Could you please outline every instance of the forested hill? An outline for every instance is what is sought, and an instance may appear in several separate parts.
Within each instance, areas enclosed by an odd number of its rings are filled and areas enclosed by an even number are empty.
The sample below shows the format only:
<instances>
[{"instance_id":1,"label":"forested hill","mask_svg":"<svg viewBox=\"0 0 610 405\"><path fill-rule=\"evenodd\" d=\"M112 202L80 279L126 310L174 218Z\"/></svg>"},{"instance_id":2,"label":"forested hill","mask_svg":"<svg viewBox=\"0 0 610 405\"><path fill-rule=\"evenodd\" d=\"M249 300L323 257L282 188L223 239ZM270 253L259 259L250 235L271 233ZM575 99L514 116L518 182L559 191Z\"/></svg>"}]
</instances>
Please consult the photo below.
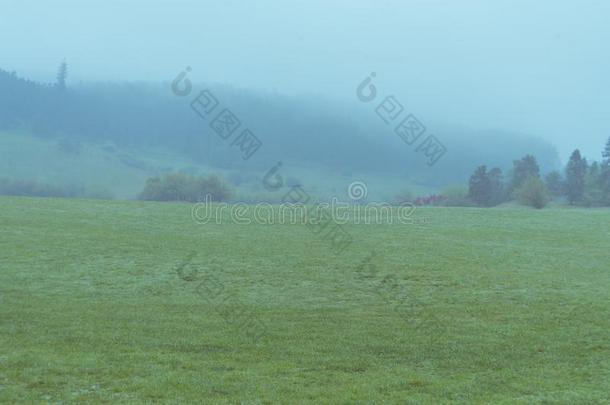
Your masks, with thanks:
<instances>
[{"instance_id":1,"label":"forested hill","mask_svg":"<svg viewBox=\"0 0 610 405\"><path fill-rule=\"evenodd\" d=\"M448 128L434 132L448 150L434 167L427 166L425 156L406 144L368 108L354 109L352 116L342 113L331 104L322 100L318 103L299 98L257 93L214 84L208 87L224 108L230 108L242 123L242 128L249 128L264 144L259 151L247 162L209 127L211 117L203 119L191 109L190 102L204 86L198 86L190 97L176 97L168 84L132 83L88 83L65 87L57 84L41 84L24 79L15 74L0 70L0 130L29 134L45 138L66 138L85 143L112 142L120 147L163 147L188 157L199 163L226 169L237 168L265 169L279 160L344 172L365 171L391 175L415 177L435 187L465 181L477 165L487 164L508 168L513 160L527 153L535 155L543 170L559 167L558 154L553 146L536 138L492 131L470 132Z\"/></svg>"}]
</instances>

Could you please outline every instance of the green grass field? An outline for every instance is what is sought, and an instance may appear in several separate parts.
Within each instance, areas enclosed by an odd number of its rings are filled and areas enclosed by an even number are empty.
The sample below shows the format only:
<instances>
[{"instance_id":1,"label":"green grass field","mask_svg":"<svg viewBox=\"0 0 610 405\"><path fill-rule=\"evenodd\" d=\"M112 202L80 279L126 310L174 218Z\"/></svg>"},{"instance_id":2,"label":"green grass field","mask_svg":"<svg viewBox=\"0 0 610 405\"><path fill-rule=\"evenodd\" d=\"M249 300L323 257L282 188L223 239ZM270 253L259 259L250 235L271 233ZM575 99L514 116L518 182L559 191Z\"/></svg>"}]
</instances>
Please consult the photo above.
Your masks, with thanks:
<instances>
[{"instance_id":1,"label":"green grass field","mask_svg":"<svg viewBox=\"0 0 610 405\"><path fill-rule=\"evenodd\" d=\"M0 403L319 403L610 404L610 210L495 208L491 209L421 208L414 215L428 220L416 225L346 225L355 242L340 255L303 225L199 225L192 220L189 204L15 198L1 197L0 208Z\"/></svg>"}]
</instances>

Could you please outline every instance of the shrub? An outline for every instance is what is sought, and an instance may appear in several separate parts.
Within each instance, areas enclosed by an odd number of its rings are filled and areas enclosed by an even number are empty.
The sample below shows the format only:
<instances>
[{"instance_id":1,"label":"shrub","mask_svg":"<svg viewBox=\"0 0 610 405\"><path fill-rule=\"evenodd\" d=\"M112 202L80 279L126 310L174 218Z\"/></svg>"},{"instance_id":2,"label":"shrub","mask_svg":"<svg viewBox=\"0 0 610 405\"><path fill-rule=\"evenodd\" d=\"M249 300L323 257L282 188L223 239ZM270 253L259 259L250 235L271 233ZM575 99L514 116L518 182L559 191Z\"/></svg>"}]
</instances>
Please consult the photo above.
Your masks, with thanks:
<instances>
[{"instance_id":1,"label":"shrub","mask_svg":"<svg viewBox=\"0 0 610 405\"><path fill-rule=\"evenodd\" d=\"M198 182L197 187L199 188L200 192L204 196L208 194L211 196L212 201L226 201L231 198L232 192L223 180L214 175L206 177L202 176L198 177Z\"/></svg>"},{"instance_id":2,"label":"shrub","mask_svg":"<svg viewBox=\"0 0 610 405\"><path fill-rule=\"evenodd\" d=\"M438 195L434 194L429 196L419 197L415 198L415 200L411 202L417 206L432 206L441 205L442 203L446 198L444 195Z\"/></svg>"},{"instance_id":3,"label":"shrub","mask_svg":"<svg viewBox=\"0 0 610 405\"><path fill-rule=\"evenodd\" d=\"M515 192L515 195L518 202L524 205L534 207L532 208L540 209L546 206L549 200L548 192L543 182L537 177L529 176Z\"/></svg>"},{"instance_id":4,"label":"shrub","mask_svg":"<svg viewBox=\"0 0 610 405\"><path fill-rule=\"evenodd\" d=\"M202 176L194 176L182 173L174 173L159 177L149 178L146 182L145 186L138 198L142 200L165 201L185 201L192 202L201 201L206 195L210 195L211 201L225 201L230 198L231 192L224 182L214 175L206 177Z\"/></svg>"}]
</instances>

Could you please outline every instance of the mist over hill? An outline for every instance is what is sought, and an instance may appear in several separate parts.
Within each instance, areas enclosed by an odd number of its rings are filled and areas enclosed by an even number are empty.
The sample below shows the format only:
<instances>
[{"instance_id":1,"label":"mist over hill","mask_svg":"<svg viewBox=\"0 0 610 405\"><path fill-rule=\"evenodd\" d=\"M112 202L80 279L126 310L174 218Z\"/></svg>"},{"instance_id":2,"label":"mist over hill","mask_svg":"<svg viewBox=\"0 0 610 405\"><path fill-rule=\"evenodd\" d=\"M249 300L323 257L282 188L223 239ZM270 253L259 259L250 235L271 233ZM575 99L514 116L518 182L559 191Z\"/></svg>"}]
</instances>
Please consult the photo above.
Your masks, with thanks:
<instances>
[{"instance_id":1,"label":"mist over hill","mask_svg":"<svg viewBox=\"0 0 610 405\"><path fill-rule=\"evenodd\" d=\"M188 97L178 97L171 91L171 83L123 82L86 82L64 88L54 84L38 83L21 77L14 72L0 71L0 131L57 142L65 149L97 146L106 151L130 150L129 156L108 162L108 166L123 165L152 175L156 172L140 162L154 150L167 151L169 162L181 159L206 171L237 171L241 173L262 173L281 160L284 165L314 169L322 176L334 174L350 177L355 173L379 177L390 177L408 186L418 184L432 189L466 181L475 167L482 164L495 165L507 171L513 161L527 153L535 155L543 171L559 168L560 163L555 146L534 136L492 130L466 129L445 124L425 123L446 148L446 153L431 167L424 155L405 143L369 106L342 106L327 100L250 91L224 85L199 83ZM240 130L248 128L263 144L250 159L245 160L238 150L214 131L210 125L219 109L209 116L200 116L190 104L204 88L219 102L220 107L229 109L240 122ZM142 182L142 172L132 187ZM70 169L79 172L79 162ZM136 193L135 188L132 193L119 193L126 196Z\"/></svg>"}]
</instances>

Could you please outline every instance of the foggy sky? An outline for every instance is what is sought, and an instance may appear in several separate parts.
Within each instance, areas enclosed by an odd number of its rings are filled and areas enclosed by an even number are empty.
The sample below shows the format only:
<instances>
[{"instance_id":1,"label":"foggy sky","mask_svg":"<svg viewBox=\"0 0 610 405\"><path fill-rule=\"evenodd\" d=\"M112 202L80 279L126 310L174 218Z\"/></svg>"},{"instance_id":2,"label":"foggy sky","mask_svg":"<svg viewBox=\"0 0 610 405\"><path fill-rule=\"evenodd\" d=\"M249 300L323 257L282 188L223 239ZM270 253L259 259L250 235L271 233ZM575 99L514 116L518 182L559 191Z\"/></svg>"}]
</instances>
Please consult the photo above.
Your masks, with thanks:
<instances>
[{"instance_id":1,"label":"foggy sky","mask_svg":"<svg viewBox=\"0 0 610 405\"><path fill-rule=\"evenodd\" d=\"M406 1L320 0L297 1L243 0L142 1L60 0L49 2L30 0L4 0L0 2L1 68L43 81L54 81L56 67L64 57L69 64L70 80L120 80L171 81L185 66L191 66L194 81L224 83L240 87L294 95L318 95L354 106L354 114L369 114L371 109L357 104L354 89L370 72L377 72L377 86L383 94L392 94L425 122L453 124L474 129L500 129L539 136L557 145L564 163L572 149L580 147L587 157L599 160L602 147L610 134L609 112L610 102L610 1L588 1L410 0Z\"/></svg>"}]
</instances>

